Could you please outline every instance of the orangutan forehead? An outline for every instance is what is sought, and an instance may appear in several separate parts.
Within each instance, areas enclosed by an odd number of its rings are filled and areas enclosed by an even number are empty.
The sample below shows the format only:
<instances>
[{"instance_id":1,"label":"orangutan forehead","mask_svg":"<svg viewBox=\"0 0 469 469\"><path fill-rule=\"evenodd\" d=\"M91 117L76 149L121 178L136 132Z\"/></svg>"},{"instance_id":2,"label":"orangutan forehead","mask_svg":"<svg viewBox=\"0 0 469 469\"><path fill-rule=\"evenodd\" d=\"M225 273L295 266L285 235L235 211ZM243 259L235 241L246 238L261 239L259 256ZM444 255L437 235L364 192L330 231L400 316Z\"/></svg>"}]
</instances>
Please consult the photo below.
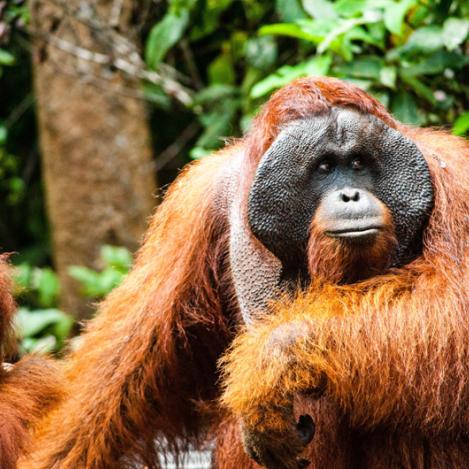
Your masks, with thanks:
<instances>
[{"instance_id":1,"label":"orangutan forehead","mask_svg":"<svg viewBox=\"0 0 469 469\"><path fill-rule=\"evenodd\" d=\"M272 146L287 146L291 149L294 148L307 150L314 148L317 155L319 149L324 148L325 151L338 154L367 149L369 152L370 146L378 148L384 134L388 134L387 138L392 137L396 138L401 136L398 132L388 127L380 120L373 116L364 114L350 108L335 108L327 112L296 120L284 125Z\"/></svg>"}]
</instances>

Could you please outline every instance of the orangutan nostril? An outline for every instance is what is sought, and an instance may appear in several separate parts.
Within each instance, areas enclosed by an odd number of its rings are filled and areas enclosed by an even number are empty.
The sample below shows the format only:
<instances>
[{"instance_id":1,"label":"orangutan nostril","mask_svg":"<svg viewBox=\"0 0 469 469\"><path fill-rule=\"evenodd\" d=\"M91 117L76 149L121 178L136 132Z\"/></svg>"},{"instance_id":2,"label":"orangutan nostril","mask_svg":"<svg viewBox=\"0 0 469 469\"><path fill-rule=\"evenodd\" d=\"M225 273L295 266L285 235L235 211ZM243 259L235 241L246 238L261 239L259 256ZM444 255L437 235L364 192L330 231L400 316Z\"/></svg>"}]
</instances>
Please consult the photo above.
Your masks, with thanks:
<instances>
[{"instance_id":1,"label":"orangutan nostril","mask_svg":"<svg viewBox=\"0 0 469 469\"><path fill-rule=\"evenodd\" d=\"M300 438L305 445L309 444L312 440L314 436L315 432L315 425L313 420L311 416L306 414L307 415L301 415L297 424L296 427L299 434Z\"/></svg>"}]
</instances>

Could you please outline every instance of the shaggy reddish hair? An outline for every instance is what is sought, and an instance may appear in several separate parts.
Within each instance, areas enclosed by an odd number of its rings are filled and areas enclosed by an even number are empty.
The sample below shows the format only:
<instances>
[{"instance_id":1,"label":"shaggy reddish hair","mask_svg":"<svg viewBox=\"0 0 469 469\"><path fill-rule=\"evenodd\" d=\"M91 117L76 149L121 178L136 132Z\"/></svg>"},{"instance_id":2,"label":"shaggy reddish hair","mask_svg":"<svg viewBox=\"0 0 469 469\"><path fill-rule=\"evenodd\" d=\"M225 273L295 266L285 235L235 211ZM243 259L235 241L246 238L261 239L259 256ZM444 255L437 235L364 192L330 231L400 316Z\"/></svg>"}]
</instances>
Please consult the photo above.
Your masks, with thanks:
<instances>
[{"instance_id":1,"label":"shaggy reddish hair","mask_svg":"<svg viewBox=\"0 0 469 469\"><path fill-rule=\"evenodd\" d=\"M358 450L364 467L391 467L382 461L392 461L404 468L423 468L423 461L447 461L446 467L463 467L462 429L467 430L469 343L467 295L462 294L462 285L467 285L468 214L467 143L443 132L408 128L395 121L377 101L352 85L332 79L305 78L292 83L276 93L259 114L249 135L216 155L189 166L172 185L152 221L128 279L102 303L98 316L89 324L79 349L70 354L66 363L69 397L43 420L37 432L32 456L22 459L21 469L132 467L139 464L156 469L158 452L179 450L212 435L223 440L215 456L218 468L250 467L239 443L239 419L268 431L273 427L283 431L291 424L275 411L305 387L314 388L323 373L328 377L327 393L310 413L315 416L318 433L310 456L317 467L346 467L352 452ZM234 301L228 261L230 197L240 194L245 202L259 160L286 122L327 111L339 106L374 115L415 142L429 163L435 192L435 206L425 233L423 253L414 262L400 269L349 286L318 281L292 298L283 298L270 307L272 314L250 330L239 333L240 318ZM220 393L216 362L237 334L237 338L222 365L225 376L224 402L232 415L230 424L221 425L226 415L215 406ZM364 440L351 430L359 426L368 431ZM451 439L451 455L445 454L444 438ZM335 434L333 451L328 450L327 438ZM298 324L303 332L296 338L292 332ZM403 429L392 435L388 429ZM312 272L321 267L310 264ZM281 340L286 329L288 340Z\"/></svg>"},{"instance_id":2,"label":"shaggy reddish hair","mask_svg":"<svg viewBox=\"0 0 469 469\"><path fill-rule=\"evenodd\" d=\"M321 206L319 207L311 223L307 252L308 268L311 278L318 279L332 283L351 283L384 273L390 265L394 249L397 244L392 217L388 208L381 202L382 210L384 215L383 228L373 240L371 246L367 243L360 245L340 242L326 235L322 222Z\"/></svg>"},{"instance_id":3,"label":"shaggy reddish hair","mask_svg":"<svg viewBox=\"0 0 469 469\"><path fill-rule=\"evenodd\" d=\"M330 284L341 277L347 252L327 251L322 260L310 259L310 269L321 273L322 279L316 279L309 287L292 298L285 298L272 305L271 312L235 339L230 351L222 362L225 378L224 404L247 425L267 434L277 433L281 439L272 443L280 458L285 457L285 467L296 467L294 460L295 434L285 448L285 435L291 435L291 422L278 410L290 405L295 395L317 387L319 380L326 376L328 385L324 399L339 409L349 422L348 434L358 449L360 467L379 468L455 468L464 467L469 457L469 446L467 442L467 406L469 402L469 306L465 286L469 284L469 180L468 167L469 147L466 141L437 130L408 128L400 124L396 127L417 144L428 162L435 193L434 207L424 234L422 254L415 260L399 269L350 285ZM313 441L308 449L313 467L345 467L330 459L325 466L318 463L322 456L315 452ZM313 228L309 248L310 254L323 246L320 236ZM320 426L325 417L315 406L310 412ZM364 432L364 445L360 446L353 428ZM340 269L337 273L330 259L335 259ZM350 454L347 464L357 460Z\"/></svg>"},{"instance_id":4,"label":"shaggy reddish hair","mask_svg":"<svg viewBox=\"0 0 469 469\"><path fill-rule=\"evenodd\" d=\"M16 469L16 462L20 454L25 448L29 440L28 429L62 397L62 390L58 370L49 362L44 359L36 357L28 357L13 365L7 364L3 361L14 355L15 347L11 321L15 310L15 304L11 294L12 288L10 269L6 261L6 256L0 256L0 413L1 417L0 434L0 460L2 469Z\"/></svg>"}]
</instances>

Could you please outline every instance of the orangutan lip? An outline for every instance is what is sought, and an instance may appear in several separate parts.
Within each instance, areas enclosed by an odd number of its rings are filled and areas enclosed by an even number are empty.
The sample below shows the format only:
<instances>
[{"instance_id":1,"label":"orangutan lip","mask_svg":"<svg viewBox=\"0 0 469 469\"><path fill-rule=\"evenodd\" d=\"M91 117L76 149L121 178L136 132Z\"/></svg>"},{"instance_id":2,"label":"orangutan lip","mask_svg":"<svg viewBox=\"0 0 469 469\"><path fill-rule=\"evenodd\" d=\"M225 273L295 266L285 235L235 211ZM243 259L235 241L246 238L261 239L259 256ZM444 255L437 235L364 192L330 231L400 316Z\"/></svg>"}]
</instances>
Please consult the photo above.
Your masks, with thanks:
<instances>
[{"instance_id":1,"label":"orangutan lip","mask_svg":"<svg viewBox=\"0 0 469 469\"><path fill-rule=\"evenodd\" d=\"M332 237L341 238L353 238L368 237L376 234L383 228L379 226L368 226L366 227L343 230L332 231L328 231L327 234Z\"/></svg>"}]
</instances>

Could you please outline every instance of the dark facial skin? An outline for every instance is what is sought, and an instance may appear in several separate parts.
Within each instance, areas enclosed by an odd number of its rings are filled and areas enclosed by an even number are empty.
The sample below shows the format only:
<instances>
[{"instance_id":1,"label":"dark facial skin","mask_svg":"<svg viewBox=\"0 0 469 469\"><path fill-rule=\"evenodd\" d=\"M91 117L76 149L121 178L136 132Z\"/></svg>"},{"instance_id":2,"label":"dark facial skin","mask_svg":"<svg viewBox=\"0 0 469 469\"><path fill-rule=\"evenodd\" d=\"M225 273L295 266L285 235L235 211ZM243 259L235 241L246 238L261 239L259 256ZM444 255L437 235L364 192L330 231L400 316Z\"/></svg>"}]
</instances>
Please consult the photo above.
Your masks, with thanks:
<instances>
[{"instance_id":1,"label":"dark facial skin","mask_svg":"<svg viewBox=\"0 0 469 469\"><path fill-rule=\"evenodd\" d=\"M311 222L318 208L322 211L321 221L326 220L325 232L330 236L353 242L373 237L382 226L382 202L390 210L396 230L398 243L393 263L400 266L419 253L421 242L421 234L433 206L433 191L428 167L421 153L412 142L374 117L361 114L351 109L336 109L325 115L317 115L294 122L285 127L261 159L250 192L248 206L248 220L253 233L282 263L286 270L302 269Z\"/></svg>"},{"instance_id":2,"label":"dark facial skin","mask_svg":"<svg viewBox=\"0 0 469 469\"><path fill-rule=\"evenodd\" d=\"M321 227L326 235L345 241L356 242L371 241L385 225L383 206L373 194L374 188L373 171L376 171L373 160L364 155L346 154L335 152L320 159L312 171L312 188L315 193L323 194L320 199L321 221Z\"/></svg>"}]
</instances>

